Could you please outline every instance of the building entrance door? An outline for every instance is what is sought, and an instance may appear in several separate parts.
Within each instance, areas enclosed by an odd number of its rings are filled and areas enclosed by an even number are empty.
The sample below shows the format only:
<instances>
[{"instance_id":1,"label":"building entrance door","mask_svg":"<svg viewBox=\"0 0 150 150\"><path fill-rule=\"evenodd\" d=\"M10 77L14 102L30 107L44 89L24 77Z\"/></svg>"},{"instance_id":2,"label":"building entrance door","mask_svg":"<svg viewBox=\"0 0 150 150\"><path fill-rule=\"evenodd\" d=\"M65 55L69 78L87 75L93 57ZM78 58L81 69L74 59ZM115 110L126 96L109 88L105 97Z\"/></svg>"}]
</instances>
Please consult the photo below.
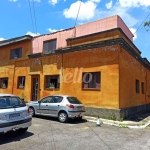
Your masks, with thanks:
<instances>
[{"instance_id":1,"label":"building entrance door","mask_svg":"<svg viewBox=\"0 0 150 150\"><path fill-rule=\"evenodd\" d=\"M39 81L40 77L38 76L32 76L32 101L37 101L39 98Z\"/></svg>"}]
</instances>

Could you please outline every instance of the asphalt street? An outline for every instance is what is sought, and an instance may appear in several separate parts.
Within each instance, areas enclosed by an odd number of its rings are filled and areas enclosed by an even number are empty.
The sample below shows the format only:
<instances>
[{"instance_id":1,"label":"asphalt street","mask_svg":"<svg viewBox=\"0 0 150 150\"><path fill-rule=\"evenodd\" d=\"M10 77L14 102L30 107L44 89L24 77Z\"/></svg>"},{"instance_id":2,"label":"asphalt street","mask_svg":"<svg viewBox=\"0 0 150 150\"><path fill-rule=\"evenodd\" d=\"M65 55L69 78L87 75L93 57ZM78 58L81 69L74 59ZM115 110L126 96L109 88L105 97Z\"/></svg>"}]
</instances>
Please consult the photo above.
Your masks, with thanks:
<instances>
[{"instance_id":1,"label":"asphalt street","mask_svg":"<svg viewBox=\"0 0 150 150\"><path fill-rule=\"evenodd\" d=\"M86 120L81 121L71 120L67 123L61 123L56 119L51 118L47 117L34 117L33 120L32 125L27 132L23 135L19 135L12 132L8 133L4 135L0 135L0 150L130 150L150 150L150 128L142 129L134 129L122 128L111 126L103 125L100 127L96 127L96 123L86 122Z\"/></svg>"}]
</instances>

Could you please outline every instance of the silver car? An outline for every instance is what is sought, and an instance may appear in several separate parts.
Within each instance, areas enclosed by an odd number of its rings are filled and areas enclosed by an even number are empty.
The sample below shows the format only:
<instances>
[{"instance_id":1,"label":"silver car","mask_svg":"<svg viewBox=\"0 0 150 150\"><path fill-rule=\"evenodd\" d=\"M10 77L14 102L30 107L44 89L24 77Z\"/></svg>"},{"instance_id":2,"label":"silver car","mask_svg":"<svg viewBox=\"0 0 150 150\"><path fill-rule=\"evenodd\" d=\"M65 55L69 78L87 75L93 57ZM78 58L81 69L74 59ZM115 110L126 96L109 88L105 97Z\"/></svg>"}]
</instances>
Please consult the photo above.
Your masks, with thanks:
<instances>
[{"instance_id":1,"label":"silver car","mask_svg":"<svg viewBox=\"0 0 150 150\"><path fill-rule=\"evenodd\" d=\"M37 115L43 115L47 116L58 117L59 121L62 122L67 122L68 118L76 118L81 119L85 112L85 108L84 106L76 97L64 95L50 95L52 96L47 96L38 101L34 102L31 102L27 104L29 106L32 116Z\"/></svg>"},{"instance_id":2,"label":"silver car","mask_svg":"<svg viewBox=\"0 0 150 150\"><path fill-rule=\"evenodd\" d=\"M27 131L28 127L31 126L32 117L29 112L30 110L22 100L17 96L9 94L0 94L0 133L5 133L12 130L13 131L18 131L19 133L23 133Z\"/></svg>"}]
</instances>

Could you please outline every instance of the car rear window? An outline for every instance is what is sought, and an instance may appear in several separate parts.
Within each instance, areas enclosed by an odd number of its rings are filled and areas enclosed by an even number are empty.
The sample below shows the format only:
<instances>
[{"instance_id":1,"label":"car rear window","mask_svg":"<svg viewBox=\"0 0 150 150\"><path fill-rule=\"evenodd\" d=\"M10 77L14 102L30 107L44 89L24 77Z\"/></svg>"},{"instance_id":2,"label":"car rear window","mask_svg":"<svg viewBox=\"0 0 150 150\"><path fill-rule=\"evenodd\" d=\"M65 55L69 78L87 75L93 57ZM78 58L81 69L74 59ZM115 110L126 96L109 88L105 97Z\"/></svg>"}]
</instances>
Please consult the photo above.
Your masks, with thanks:
<instances>
[{"instance_id":1,"label":"car rear window","mask_svg":"<svg viewBox=\"0 0 150 150\"><path fill-rule=\"evenodd\" d=\"M83 104L79 101L81 100L79 100L75 97L67 97L68 102L72 104Z\"/></svg>"},{"instance_id":2,"label":"car rear window","mask_svg":"<svg viewBox=\"0 0 150 150\"><path fill-rule=\"evenodd\" d=\"M26 106L25 102L20 99L19 97L14 97L6 96L2 97L4 96L0 97L0 109L15 108L22 107Z\"/></svg>"}]
</instances>

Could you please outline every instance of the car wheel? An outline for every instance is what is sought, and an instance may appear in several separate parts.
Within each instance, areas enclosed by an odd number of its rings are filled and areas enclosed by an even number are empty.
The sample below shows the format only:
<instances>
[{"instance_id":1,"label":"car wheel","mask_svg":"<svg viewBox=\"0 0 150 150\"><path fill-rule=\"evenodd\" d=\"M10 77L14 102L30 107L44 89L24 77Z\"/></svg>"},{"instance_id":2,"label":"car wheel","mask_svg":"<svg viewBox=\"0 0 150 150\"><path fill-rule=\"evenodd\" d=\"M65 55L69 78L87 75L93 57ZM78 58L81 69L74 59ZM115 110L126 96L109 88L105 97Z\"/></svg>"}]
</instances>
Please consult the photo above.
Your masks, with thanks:
<instances>
[{"instance_id":1,"label":"car wheel","mask_svg":"<svg viewBox=\"0 0 150 150\"><path fill-rule=\"evenodd\" d=\"M17 131L17 133L22 134L23 134L28 130L28 126L27 128L22 128Z\"/></svg>"},{"instance_id":2,"label":"car wheel","mask_svg":"<svg viewBox=\"0 0 150 150\"><path fill-rule=\"evenodd\" d=\"M35 111L33 107L30 107L30 115L33 116L35 115Z\"/></svg>"},{"instance_id":3,"label":"car wheel","mask_svg":"<svg viewBox=\"0 0 150 150\"><path fill-rule=\"evenodd\" d=\"M59 121L63 123L67 122L68 118L68 117L67 113L63 112L60 112L58 116Z\"/></svg>"}]
</instances>

